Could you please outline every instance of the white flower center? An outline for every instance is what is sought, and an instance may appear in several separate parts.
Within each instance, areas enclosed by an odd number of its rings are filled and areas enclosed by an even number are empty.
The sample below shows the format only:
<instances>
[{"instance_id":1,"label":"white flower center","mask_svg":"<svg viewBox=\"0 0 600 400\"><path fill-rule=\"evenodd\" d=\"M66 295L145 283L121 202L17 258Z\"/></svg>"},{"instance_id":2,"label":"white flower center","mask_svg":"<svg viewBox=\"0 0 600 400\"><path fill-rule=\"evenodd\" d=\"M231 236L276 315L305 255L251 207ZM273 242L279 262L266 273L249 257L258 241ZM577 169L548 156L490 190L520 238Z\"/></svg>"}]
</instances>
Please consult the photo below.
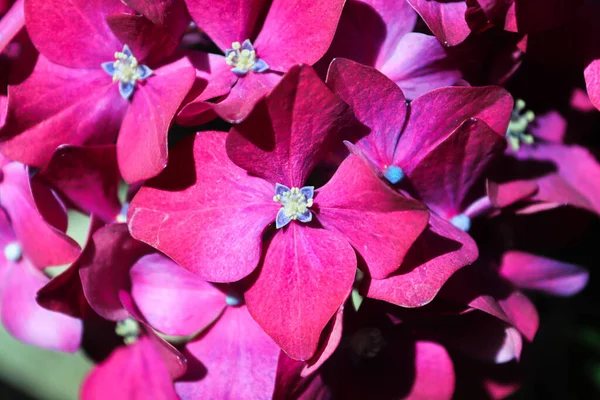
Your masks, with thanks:
<instances>
[{"instance_id":1,"label":"white flower center","mask_svg":"<svg viewBox=\"0 0 600 400\"><path fill-rule=\"evenodd\" d=\"M233 67L232 72L239 76L245 76L249 71L258 72L265 72L270 67L261 59L257 58L256 52L250 40L246 39L243 43L237 42L232 42L232 48L226 50L226 63Z\"/></svg>"},{"instance_id":2,"label":"white flower center","mask_svg":"<svg viewBox=\"0 0 600 400\"><path fill-rule=\"evenodd\" d=\"M282 207L279 211L276 218L276 227L280 228L286 225L293 220L298 220L301 222L310 222L312 219L312 214L309 209L313 204L314 187L310 187L296 188L298 187L289 188L280 184L276 184L274 201L280 203Z\"/></svg>"}]
</instances>

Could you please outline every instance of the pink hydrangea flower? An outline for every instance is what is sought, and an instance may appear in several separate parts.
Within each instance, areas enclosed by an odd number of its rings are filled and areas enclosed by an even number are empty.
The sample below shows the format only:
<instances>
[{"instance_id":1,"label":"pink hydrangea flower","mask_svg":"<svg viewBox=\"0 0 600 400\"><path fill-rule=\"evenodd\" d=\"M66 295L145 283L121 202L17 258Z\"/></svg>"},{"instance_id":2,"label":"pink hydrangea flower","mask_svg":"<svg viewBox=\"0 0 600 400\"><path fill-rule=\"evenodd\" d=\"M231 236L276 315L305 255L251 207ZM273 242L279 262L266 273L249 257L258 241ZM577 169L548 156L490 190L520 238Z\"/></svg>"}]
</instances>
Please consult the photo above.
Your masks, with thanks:
<instances>
[{"instance_id":1,"label":"pink hydrangea flower","mask_svg":"<svg viewBox=\"0 0 600 400\"><path fill-rule=\"evenodd\" d=\"M426 226L428 215L417 202L407 199L388 188L359 157L351 156L344 161L330 181L319 190L305 184L311 171L339 136L349 115L348 107L322 83L309 67L295 67L243 123L232 129L227 138L221 132L205 132L183 139L173 150L175 155L165 172L140 189L129 208L129 226L133 236L155 247L189 270L212 282L233 282L246 277L256 270L253 283L245 295L248 310L265 331L294 359L308 359L315 353L321 331L350 293L357 265L354 248L364 261L371 275L382 278L396 270L413 243ZM197 234L182 236L178 233L183 225L195 230ZM275 221L276 231L267 229ZM322 293L314 298L305 293Z\"/></svg>"}]
</instances>

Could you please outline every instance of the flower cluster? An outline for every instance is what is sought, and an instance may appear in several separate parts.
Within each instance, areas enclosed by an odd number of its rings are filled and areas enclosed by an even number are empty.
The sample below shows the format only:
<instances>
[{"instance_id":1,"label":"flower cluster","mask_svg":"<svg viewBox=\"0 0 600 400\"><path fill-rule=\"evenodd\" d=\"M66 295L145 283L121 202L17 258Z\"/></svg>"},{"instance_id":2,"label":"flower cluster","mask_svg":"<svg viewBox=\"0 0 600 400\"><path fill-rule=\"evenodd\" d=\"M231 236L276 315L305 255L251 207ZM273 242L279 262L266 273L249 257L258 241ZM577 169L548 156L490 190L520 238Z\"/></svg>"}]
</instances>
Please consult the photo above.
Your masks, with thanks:
<instances>
[{"instance_id":1,"label":"flower cluster","mask_svg":"<svg viewBox=\"0 0 600 400\"><path fill-rule=\"evenodd\" d=\"M538 314L526 291L569 297L587 285L587 269L562 255L600 214L600 164L585 139L600 106L600 42L570 42L575 33L591 35L597 28L598 4L581 0L153 0L0 0L0 315L3 326L21 341L55 350L74 351L81 347L83 331L94 339L84 346L101 360L82 385L82 399L400 399L503 398L518 389L520 352L537 335ZM90 216L87 240L81 248L67 233L68 210ZM557 49L575 65L557 79L538 73L555 67ZM587 93L578 84L585 76Z\"/></svg>"}]
</instances>

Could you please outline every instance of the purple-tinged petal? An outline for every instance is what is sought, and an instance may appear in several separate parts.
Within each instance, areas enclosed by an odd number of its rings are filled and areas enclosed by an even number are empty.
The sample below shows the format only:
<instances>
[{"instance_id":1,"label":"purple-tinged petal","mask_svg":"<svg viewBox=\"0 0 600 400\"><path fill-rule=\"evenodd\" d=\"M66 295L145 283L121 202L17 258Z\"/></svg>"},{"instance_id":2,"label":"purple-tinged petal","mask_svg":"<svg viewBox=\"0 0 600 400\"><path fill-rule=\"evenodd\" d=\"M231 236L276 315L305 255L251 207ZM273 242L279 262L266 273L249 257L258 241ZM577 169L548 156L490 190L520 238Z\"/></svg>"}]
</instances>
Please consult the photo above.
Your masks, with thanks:
<instances>
[{"instance_id":1,"label":"purple-tinged petal","mask_svg":"<svg viewBox=\"0 0 600 400\"><path fill-rule=\"evenodd\" d=\"M226 295L211 284L186 270L169 259L159 254L150 254L139 259L130 270L130 274L132 283L131 292L136 304L148 323L154 328L165 334L183 336L192 334L199 331L207 326L216 319L226 306Z\"/></svg>"},{"instance_id":2,"label":"purple-tinged petal","mask_svg":"<svg viewBox=\"0 0 600 400\"><path fill-rule=\"evenodd\" d=\"M123 0L123 2L153 23L161 27L165 27L172 38L177 42L190 24L190 17L185 5L185 1L175 0Z\"/></svg>"},{"instance_id":3,"label":"purple-tinged petal","mask_svg":"<svg viewBox=\"0 0 600 400\"><path fill-rule=\"evenodd\" d=\"M453 363L446 349L438 343L422 340L415 341L415 373L414 382L409 394L404 398L412 400L438 400L451 399L454 391L455 383L455 377Z\"/></svg>"},{"instance_id":4,"label":"purple-tinged petal","mask_svg":"<svg viewBox=\"0 0 600 400\"><path fill-rule=\"evenodd\" d=\"M346 103L350 105L357 119L372 131L362 139L356 145L371 163L381 171L385 172L392 162L395 147L406 119L407 107L406 101L400 88L384 75L375 69L346 59L335 59L330 65L326 82L333 92L340 96Z\"/></svg>"},{"instance_id":5,"label":"purple-tinged petal","mask_svg":"<svg viewBox=\"0 0 600 400\"><path fill-rule=\"evenodd\" d=\"M24 7L24 0L9 1L7 0L4 4L0 3L0 8L11 7L7 10L0 9L0 53L4 53L6 49L13 40L23 29L25 24ZM5 14L4 11L8 11Z\"/></svg>"},{"instance_id":6,"label":"purple-tinged petal","mask_svg":"<svg viewBox=\"0 0 600 400\"><path fill-rule=\"evenodd\" d=\"M299 360L308 360L316 353L321 333L330 320L349 295L351 290L356 268L356 258L354 252L346 239L338 232L319 229L293 222L287 229L279 229L269 244L256 280L247 292L245 296L249 312L261 326L290 357Z\"/></svg>"},{"instance_id":7,"label":"purple-tinged petal","mask_svg":"<svg viewBox=\"0 0 600 400\"><path fill-rule=\"evenodd\" d=\"M231 282L239 280L251 273L258 264L262 250L262 236L266 226L273 222L280 206L272 200L274 186L261 179L250 176L228 159L225 149L225 132L202 132L182 139L170 152L170 162L162 174L152 180L137 193L129 208L129 227L133 237L147 243L161 251L185 268L209 281L218 282ZM194 234L181 235L183 227Z\"/></svg>"},{"instance_id":8,"label":"purple-tinged petal","mask_svg":"<svg viewBox=\"0 0 600 400\"><path fill-rule=\"evenodd\" d=\"M352 154L341 164L333 178L324 186L317 191L315 202L318 207L317 218L325 228L339 232L345 236L364 260L371 276L376 279L382 279L398 269L410 248L426 227L429 215L423 206L414 200L410 200L395 192L373 173L364 160Z\"/></svg>"},{"instance_id":9,"label":"purple-tinged petal","mask_svg":"<svg viewBox=\"0 0 600 400\"><path fill-rule=\"evenodd\" d=\"M126 182L131 183L152 178L162 171L167 163L167 146L168 130L179 107L194 83L195 77L194 70L188 59L184 58L154 71L154 75L142 83L137 85L134 96L123 121L117 142L117 156L120 170Z\"/></svg>"},{"instance_id":10,"label":"purple-tinged petal","mask_svg":"<svg viewBox=\"0 0 600 400\"><path fill-rule=\"evenodd\" d=\"M246 307L229 307L218 321L196 340L187 344L186 351L189 360L188 373L182 379L175 383L177 394L184 400L208 398L250 400L271 398L274 391L280 349L250 316Z\"/></svg>"},{"instance_id":11,"label":"purple-tinged petal","mask_svg":"<svg viewBox=\"0 0 600 400\"><path fill-rule=\"evenodd\" d=\"M90 305L99 315L106 319L117 321L127 319L130 314L123 306L119 296L121 290L128 291L131 285L129 271L136 261L153 250L150 247L133 239L130 235L125 224L110 224L97 230L92 236L91 240L84 249L82 255L78 261L78 267L84 294Z\"/></svg>"},{"instance_id":12,"label":"purple-tinged petal","mask_svg":"<svg viewBox=\"0 0 600 400\"><path fill-rule=\"evenodd\" d=\"M47 309L81 319L86 319L90 315L95 315L88 303L84 293L79 273L79 269L82 263L82 259L89 257L86 251L82 251L77 259L64 271L52 279L37 292L36 300L39 305ZM92 215L85 248L89 247L92 240L92 235L104 225L103 221L96 216Z\"/></svg>"},{"instance_id":13,"label":"purple-tinged petal","mask_svg":"<svg viewBox=\"0 0 600 400\"><path fill-rule=\"evenodd\" d=\"M114 53L122 48L123 44L115 36L110 29L106 20L107 16L114 13L127 12L128 8L119 0L60 0L51 2L44 0L26 0L25 5L25 14L27 30L35 46L42 54L53 62L66 67L79 68L99 68L101 63L114 59Z\"/></svg>"},{"instance_id":14,"label":"purple-tinged petal","mask_svg":"<svg viewBox=\"0 0 600 400\"><path fill-rule=\"evenodd\" d=\"M11 163L3 168L3 180L0 186L0 203L9 216L18 241L22 247L25 256L38 268L42 268L70 263L77 257L80 251L79 246L61 230L67 226L53 227L40 211L34 200L28 172L25 166L17 163ZM47 188L39 187L39 193L45 201L39 203L47 211L48 216L52 213L66 215L66 211L61 207L52 193ZM61 215L56 215L52 220L62 220Z\"/></svg>"},{"instance_id":15,"label":"purple-tinged petal","mask_svg":"<svg viewBox=\"0 0 600 400\"><path fill-rule=\"evenodd\" d=\"M458 229L448 222L432 213L429 222L430 226L413 244L399 269L385 280L365 279L361 290L367 297L382 300L403 307L419 307L431 302L448 279L459 269L474 262L478 257L478 250L475 242L468 234Z\"/></svg>"},{"instance_id":16,"label":"purple-tinged petal","mask_svg":"<svg viewBox=\"0 0 600 400\"><path fill-rule=\"evenodd\" d=\"M85 213L97 215L107 223L114 222L121 209L121 205L118 196L118 192L120 181L120 176L117 165L116 149L114 145L93 147L63 146L56 150L47 166L35 176L32 180L42 180L49 183L56 190Z\"/></svg>"},{"instance_id":17,"label":"purple-tinged petal","mask_svg":"<svg viewBox=\"0 0 600 400\"><path fill-rule=\"evenodd\" d=\"M415 158L407 160L407 164L401 166L408 176L411 185L418 197L432 210L443 218L450 219L461 213L478 197L483 194L483 185L480 193L473 195L476 183L481 183L482 176L492 161L502 156L506 145L506 141L481 120L468 119L450 135L439 142L421 150Z\"/></svg>"},{"instance_id":18,"label":"purple-tinged petal","mask_svg":"<svg viewBox=\"0 0 600 400\"><path fill-rule=\"evenodd\" d=\"M234 163L249 172L273 183L280 183L290 187L302 187L314 167L340 138L346 121L351 121L352 117L349 108L337 95L333 94L310 67L299 66L292 69L280 82L266 99L260 102L244 122L232 128L227 139L227 154Z\"/></svg>"},{"instance_id":19,"label":"purple-tinged petal","mask_svg":"<svg viewBox=\"0 0 600 400\"><path fill-rule=\"evenodd\" d=\"M435 37L417 33L408 33L398 41L393 53L377 62L376 68L397 84L402 90L408 99L413 99L434 89L455 84L461 79L461 73L452 63L444 48Z\"/></svg>"},{"instance_id":20,"label":"purple-tinged petal","mask_svg":"<svg viewBox=\"0 0 600 400\"><path fill-rule=\"evenodd\" d=\"M453 87L436 89L421 96L412 102L410 106L410 117L395 150L394 157L394 164L404 168L404 164L418 158L422 154L426 154L430 148L450 135L468 119L475 118L483 121L495 132L502 137L505 135L513 108L513 100L509 93L502 88L494 86L486 87Z\"/></svg>"},{"instance_id":21,"label":"purple-tinged petal","mask_svg":"<svg viewBox=\"0 0 600 400\"><path fill-rule=\"evenodd\" d=\"M582 290L588 282L589 276L588 271L577 265L563 262L553 259L517 251L508 251L503 257L500 269L500 274L517 286L526 289L538 290L555 295L562 296L570 296L575 294Z\"/></svg>"},{"instance_id":22,"label":"purple-tinged petal","mask_svg":"<svg viewBox=\"0 0 600 400\"><path fill-rule=\"evenodd\" d=\"M467 9L467 5L465 1L407 0L420 15L431 30L442 44L446 46L454 46L463 42L469 35L471 30L467 24L465 17Z\"/></svg>"},{"instance_id":23,"label":"purple-tinged petal","mask_svg":"<svg viewBox=\"0 0 600 400\"><path fill-rule=\"evenodd\" d=\"M258 25L263 18L267 11L269 0L239 0L217 1L193 0L185 0L188 9L194 21L202 31L206 33L219 48L223 50L230 48L233 42L241 42L247 39L254 39L257 32Z\"/></svg>"},{"instance_id":24,"label":"purple-tinged petal","mask_svg":"<svg viewBox=\"0 0 600 400\"><path fill-rule=\"evenodd\" d=\"M538 186L535 182L523 180L515 181L500 183L489 181L487 183L487 194L491 202L495 207L502 208L507 207L532 196L538 191Z\"/></svg>"},{"instance_id":25,"label":"purple-tinged petal","mask_svg":"<svg viewBox=\"0 0 600 400\"><path fill-rule=\"evenodd\" d=\"M42 308L36 302L36 292L49 280L31 264L27 258L23 258L20 262L11 263L10 269L6 275L0 299L2 323L9 333L18 339L26 343L52 350L75 352L80 344L82 332L82 322L74 318ZM1 263L9 262L2 257Z\"/></svg>"},{"instance_id":26,"label":"purple-tinged petal","mask_svg":"<svg viewBox=\"0 0 600 400\"><path fill-rule=\"evenodd\" d=\"M222 118L231 123L237 124L245 120L255 107L258 102L274 88L281 79L280 75L272 73L250 73L245 76L238 79L236 84L230 90L226 98L213 106L214 111ZM228 71L227 73L235 76L234 72Z\"/></svg>"},{"instance_id":27,"label":"purple-tinged petal","mask_svg":"<svg viewBox=\"0 0 600 400\"><path fill-rule=\"evenodd\" d=\"M154 339L143 333L133 344L118 348L112 353L110 357L97 366L87 377L82 385L81 398L86 400L124 399L141 400L150 398L158 400L179 400L175 392L171 378L160 351L154 342L161 339Z\"/></svg>"},{"instance_id":28,"label":"purple-tinged petal","mask_svg":"<svg viewBox=\"0 0 600 400\"><path fill-rule=\"evenodd\" d=\"M32 166L42 167L49 161L55 149L63 144L82 145L113 144L128 104L119 94L117 86L107 74L100 68L93 70L67 68L54 64L40 54L33 73L21 84L9 87L8 113L6 123L0 134L1 138L0 148L4 154L10 158Z\"/></svg>"},{"instance_id":29,"label":"purple-tinged petal","mask_svg":"<svg viewBox=\"0 0 600 400\"><path fill-rule=\"evenodd\" d=\"M330 0L326 1L298 0L291 2L287 0L273 0L264 24L255 42L255 46L259 57L265 60L273 71L286 72L297 64L313 65L325 54L333 39L341 15L345 0Z\"/></svg>"}]
</instances>

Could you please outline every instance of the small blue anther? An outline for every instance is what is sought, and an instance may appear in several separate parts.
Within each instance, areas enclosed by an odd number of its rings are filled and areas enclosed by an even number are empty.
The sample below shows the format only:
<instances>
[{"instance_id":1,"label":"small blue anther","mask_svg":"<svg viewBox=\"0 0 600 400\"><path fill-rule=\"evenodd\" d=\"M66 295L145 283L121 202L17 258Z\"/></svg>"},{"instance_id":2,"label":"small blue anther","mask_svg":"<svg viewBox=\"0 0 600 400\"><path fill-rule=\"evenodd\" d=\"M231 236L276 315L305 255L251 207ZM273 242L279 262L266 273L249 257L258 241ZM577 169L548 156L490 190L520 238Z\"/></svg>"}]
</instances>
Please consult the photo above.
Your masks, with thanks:
<instances>
[{"instance_id":1,"label":"small blue anther","mask_svg":"<svg viewBox=\"0 0 600 400\"><path fill-rule=\"evenodd\" d=\"M405 176L405 173L400 167L393 165L387 168L385 172L385 176L391 184L396 184L402 180Z\"/></svg>"},{"instance_id":2,"label":"small blue anther","mask_svg":"<svg viewBox=\"0 0 600 400\"><path fill-rule=\"evenodd\" d=\"M452 218L450 221L454 226L466 232L470 231L471 225L471 218L464 214L459 214Z\"/></svg>"},{"instance_id":3,"label":"small blue anther","mask_svg":"<svg viewBox=\"0 0 600 400\"><path fill-rule=\"evenodd\" d=\"M241 305L243 301L242 297L236 293L232 292L231 292L227 294L226 299L226 304L233 307Z\"/></svg>"}]
</instances>

